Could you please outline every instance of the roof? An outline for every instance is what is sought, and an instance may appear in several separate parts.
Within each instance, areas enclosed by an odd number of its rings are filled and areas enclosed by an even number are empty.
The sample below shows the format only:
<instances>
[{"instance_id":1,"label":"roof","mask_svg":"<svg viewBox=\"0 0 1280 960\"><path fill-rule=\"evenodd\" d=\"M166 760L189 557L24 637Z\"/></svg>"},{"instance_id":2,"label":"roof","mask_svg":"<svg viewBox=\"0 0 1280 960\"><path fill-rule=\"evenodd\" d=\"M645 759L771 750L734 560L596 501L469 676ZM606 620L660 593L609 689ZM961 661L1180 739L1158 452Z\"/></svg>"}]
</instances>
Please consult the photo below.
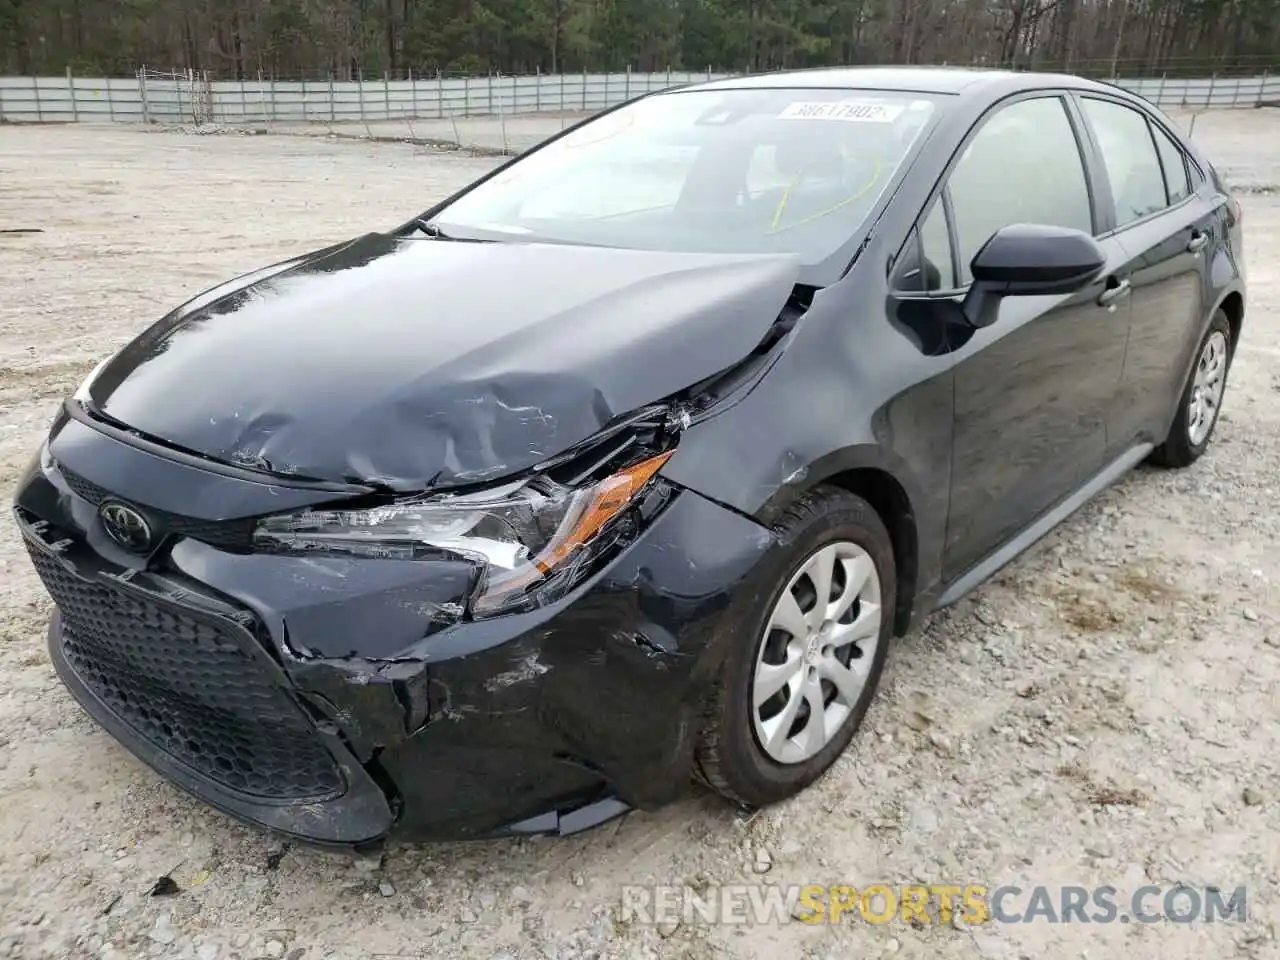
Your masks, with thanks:
<instances>
[{"instance_id":1,"label":"roof","mask_svg":"<svg viewBox=\"0 0 1280 960\"><path fill-rule=\"evenodd\" d=\"M818 68L758 74L702 83L687 89L733 89L804 88L900 90L906 92L946 94L958 94L970 88L989 85L1002 81L1029 86L1095 86L1091 82L1075 76L969 67L928 66L910 67L888 66Z\"/></svg>"}]
</instances>

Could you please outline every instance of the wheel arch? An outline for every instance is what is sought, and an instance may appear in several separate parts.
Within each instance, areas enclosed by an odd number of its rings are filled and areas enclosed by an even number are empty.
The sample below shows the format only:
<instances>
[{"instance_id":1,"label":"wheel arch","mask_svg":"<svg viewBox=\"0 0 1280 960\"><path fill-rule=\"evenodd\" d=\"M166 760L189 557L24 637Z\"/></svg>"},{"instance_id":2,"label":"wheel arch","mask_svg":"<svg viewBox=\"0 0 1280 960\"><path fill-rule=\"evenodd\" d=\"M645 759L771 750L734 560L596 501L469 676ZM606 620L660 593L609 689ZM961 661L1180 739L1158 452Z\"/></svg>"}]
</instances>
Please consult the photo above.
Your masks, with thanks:
<instances>
[{"instance_id":1,"label":"wheel arch","mask_svg":"<svg viewBox=\"0 0 1280 960\"><path fill-rule=\"evenodd\" d=\"M1236 288L1226 293L1219 301L1215 308L1215 312L1220 309L1226 314L1231 333L1231 354L1234 355L1241 336L1245 305L1242 292Z\"/></svg>"},{"instance_id":2,"label":"wheel arch","mask_svg":"<svg viewBox=\"0 0 1280 960\"><path fill-rule=\"evenodd\" d=\"M877 446L867 445L848 448L823 457L795 475L797 479L783 486L763 506L756 516L762 523L771 524L784 509L798 497L820 485L837 486L866 500L877 513L889 533L893 549L897 584L897 595L894 613L894 635L901 636L912 626L922 579L921 525L918 505L924 501L904 465L895 463L892 454Z\"/></svg>"}]
</instances>

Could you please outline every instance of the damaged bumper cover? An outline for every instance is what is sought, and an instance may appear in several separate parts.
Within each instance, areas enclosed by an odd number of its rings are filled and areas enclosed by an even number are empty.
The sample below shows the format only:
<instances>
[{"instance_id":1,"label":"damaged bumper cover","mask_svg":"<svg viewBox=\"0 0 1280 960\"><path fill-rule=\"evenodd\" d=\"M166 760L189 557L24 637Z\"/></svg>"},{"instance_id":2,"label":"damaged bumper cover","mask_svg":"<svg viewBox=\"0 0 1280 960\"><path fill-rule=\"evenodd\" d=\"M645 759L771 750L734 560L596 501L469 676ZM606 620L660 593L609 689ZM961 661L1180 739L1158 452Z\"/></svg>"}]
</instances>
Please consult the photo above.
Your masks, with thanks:
<instances>
[{"instance_id":1,"label":"damaged bumper cover","mask_svg":"<svg viewBox=\"0 0 1280 960\"><path fill-rule=\"evenodd\" d=\"M325 495L224 476L147 453L73 421L54 436L53 456L34 462L19 485L15 513L34 562L59 607L49 629L50 648L59 675L88 712L135 754L184 789L233 816L311 843L350 845L375 843L392 830L421 838L479 837L501 833L571 833L634 807L654 807L675 798L687 784L704 686L716 672L720 631L733 619L734 597L771 541L767 529L694 493L665 485L663 502L633 541L564 597L538 609L473 622L461 616L467 576L462 564L339 557L265 555L221 548L192 525L222 523L229 510L247 515L297 507ZM88 464L115 496L169 519L178 516L165 491L185 491L184 504L199 504L204 515L171 525L154 554L141 559L118 550L101 534L94 488L78 479Z\"/></svg>"}]
</instances>

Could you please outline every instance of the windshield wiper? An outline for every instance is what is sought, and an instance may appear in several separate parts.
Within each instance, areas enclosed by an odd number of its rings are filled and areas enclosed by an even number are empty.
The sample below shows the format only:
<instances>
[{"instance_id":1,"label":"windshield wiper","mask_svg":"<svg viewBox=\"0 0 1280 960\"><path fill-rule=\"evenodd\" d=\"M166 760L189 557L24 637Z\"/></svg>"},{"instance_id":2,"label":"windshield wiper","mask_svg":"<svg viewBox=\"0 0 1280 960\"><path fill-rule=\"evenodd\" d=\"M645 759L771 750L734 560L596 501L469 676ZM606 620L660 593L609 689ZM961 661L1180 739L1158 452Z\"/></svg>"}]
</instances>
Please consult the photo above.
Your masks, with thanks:
<instances>
[{"instance_id":1,"label":"windshield wiper","mask_svg":"<svg viewBox=\"0 0 1280 960\"><path fill-rule=\"evenodd\" d=\"M427 236L435 239L452 241L457 239L444 232L440 227L424 218L419 218L414 221L414 225Z\"/></svg>"},{"instance_id":2,"label":"windshield wiper","mask_svg":"<svg viewBox=\"0 0 1280 960\"><path fill-rule=\"evenodd\" d=\"M421 232L431 239L454 242L485 243L492 243L498 241L472 237L459 237L446 232L436 224L423 218L418 218L412 222Z\"/></svg>"}]
</instances>

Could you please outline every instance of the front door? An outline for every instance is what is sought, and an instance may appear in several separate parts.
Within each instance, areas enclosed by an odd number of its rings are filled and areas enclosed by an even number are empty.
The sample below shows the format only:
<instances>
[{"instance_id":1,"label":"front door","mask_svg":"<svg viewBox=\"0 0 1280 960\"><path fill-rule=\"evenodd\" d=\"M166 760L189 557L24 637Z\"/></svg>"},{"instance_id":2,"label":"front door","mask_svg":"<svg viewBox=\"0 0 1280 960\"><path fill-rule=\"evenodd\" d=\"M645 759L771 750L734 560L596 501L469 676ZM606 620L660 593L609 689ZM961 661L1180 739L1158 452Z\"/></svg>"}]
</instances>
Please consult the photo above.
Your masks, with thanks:
<instances>
[{"instance_id":1,"label":"front door","mask_svg":"<svg viewBox=\"0 0 1280 960\"><path fill-rule=\"evenodd\" d=\"M943 576L949 582L962 574L1099 471L1107 460L1107 424L1114 411L1122 372L1130 313L1125 253L1116 239L1102 240L1108 264L1097 282L1073 296L1005 297L995 323L980 330L956 353L952 477ZM962 290L971 282L968 264L994 231L1013 223L1034 223L1075 228L1096 235L1096 217L1075 122L1060 96L1037 96L1000 107L981 123L949 176L943 201L949 204L956 281Z\"/></svg>"}]
</instances>

